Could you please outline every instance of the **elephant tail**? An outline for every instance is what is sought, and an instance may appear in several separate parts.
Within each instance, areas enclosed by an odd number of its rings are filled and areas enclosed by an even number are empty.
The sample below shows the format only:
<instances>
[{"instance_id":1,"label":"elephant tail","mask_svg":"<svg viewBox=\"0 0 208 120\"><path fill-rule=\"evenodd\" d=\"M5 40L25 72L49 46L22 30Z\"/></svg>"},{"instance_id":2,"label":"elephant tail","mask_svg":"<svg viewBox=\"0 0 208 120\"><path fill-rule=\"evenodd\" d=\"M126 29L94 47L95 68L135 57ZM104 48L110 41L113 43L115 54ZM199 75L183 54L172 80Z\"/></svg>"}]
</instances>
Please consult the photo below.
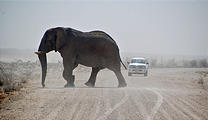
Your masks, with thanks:
<instances>
[{"instance_id":1,"label":"elephant tail","mask_svg":"<svg viewBox=\"0 0 208 120\"><path fill-rule=\"evenodd\" d=\"M124 64L120 58L120 61L126 70L127 70L127 68Z\"/></svg>"}]
</instances>

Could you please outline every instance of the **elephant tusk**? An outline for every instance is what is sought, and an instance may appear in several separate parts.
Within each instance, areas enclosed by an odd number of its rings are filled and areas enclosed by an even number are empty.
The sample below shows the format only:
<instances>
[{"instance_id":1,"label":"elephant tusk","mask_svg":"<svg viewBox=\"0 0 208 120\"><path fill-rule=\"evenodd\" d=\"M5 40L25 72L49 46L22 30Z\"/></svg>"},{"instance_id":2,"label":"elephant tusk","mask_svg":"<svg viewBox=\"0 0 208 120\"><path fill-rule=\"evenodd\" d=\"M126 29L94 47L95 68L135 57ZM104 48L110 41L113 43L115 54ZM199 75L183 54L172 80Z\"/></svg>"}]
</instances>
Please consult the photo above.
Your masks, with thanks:
<instances>
[{"instance_id":1,"label":"elephant tusk","mask_svg":"<svg viewBox=\"0 0 208 120\"><path fill-rule=\"evenodd\" d=\"M35 54L40 55L46 53L42 51L37 51L39 52L35 52Z\"/></svg>"}]
</instances>

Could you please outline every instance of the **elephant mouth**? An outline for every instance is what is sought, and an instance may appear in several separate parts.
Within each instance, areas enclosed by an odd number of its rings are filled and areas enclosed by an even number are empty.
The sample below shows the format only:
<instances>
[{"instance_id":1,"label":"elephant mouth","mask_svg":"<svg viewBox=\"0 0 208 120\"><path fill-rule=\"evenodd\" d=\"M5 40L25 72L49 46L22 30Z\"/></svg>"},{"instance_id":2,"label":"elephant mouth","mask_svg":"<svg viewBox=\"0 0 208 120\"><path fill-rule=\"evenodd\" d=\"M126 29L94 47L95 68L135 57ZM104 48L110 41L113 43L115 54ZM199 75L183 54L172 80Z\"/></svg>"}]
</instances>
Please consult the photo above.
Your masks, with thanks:
<instances>
[{"instance_id":1,"label":"elephant mouth","mask_svg":"<svg viewBox=\"0 0 208 120\"><path fill-rule=\"evenodd\" d=\"M40 55L47 53L43 51L37 51L39 52L35 52L35 54Z\"/></svg>"}]
</instances>

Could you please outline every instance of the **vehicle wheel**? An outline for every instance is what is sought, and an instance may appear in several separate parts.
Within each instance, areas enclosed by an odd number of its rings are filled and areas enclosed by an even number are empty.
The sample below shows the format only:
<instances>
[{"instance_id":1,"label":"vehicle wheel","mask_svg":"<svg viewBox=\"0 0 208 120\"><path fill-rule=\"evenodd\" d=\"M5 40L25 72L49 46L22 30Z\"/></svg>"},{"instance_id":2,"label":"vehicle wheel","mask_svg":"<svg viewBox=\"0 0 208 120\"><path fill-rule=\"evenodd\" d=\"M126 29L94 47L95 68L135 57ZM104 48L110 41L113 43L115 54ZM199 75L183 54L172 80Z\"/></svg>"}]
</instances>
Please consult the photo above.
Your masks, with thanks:
<instances>
[{"instance_id":1,"label":"vehicle wheel","mask_svg":"<svg viewBox=\"0 0 208 120\"><path fill-rule=\"evenodd\" d=\"M146 76L147 76L148 72L147 72L143 75Z\"/></svg>"},{"instance_id":2,"label":"vehicle wheel","mask_svg":"<svg viewBox=\"0 0 208 120\"><path fill-rule=\"evenodd\" d=\"M132 74L130 73L128 73L128 76L132 76Z\"/></svg>"}]
</instances>

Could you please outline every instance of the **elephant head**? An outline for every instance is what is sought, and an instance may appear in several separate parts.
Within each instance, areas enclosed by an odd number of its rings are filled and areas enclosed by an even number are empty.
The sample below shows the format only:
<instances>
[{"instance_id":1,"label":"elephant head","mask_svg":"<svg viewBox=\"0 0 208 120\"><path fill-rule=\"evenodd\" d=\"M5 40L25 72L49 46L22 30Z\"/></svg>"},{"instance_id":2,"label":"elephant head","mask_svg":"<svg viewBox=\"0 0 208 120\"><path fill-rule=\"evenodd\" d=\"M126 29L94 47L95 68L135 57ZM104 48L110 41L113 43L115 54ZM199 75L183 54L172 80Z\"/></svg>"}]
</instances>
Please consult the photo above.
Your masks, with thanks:
<instances>
[{"instance_id":1,"label":"elephant head","mask_svg":"<svg viewBox=\"0 0 208 120\"><path fill-rule=\"evenodd\" d=\"M46 53L51 52L49 51L55 50L55 52L61 50L61 49L64 45L66 41L66 34L64 28L57 27L59 28L53 28L46 31L42 39L41 40L40 46L39 47L38 52L35 52L35 54L37 54L39 58L41 64L42 70L42 86L45 87L45 80L47 69L47 60Z\"/></svg>"}]
</instances>

